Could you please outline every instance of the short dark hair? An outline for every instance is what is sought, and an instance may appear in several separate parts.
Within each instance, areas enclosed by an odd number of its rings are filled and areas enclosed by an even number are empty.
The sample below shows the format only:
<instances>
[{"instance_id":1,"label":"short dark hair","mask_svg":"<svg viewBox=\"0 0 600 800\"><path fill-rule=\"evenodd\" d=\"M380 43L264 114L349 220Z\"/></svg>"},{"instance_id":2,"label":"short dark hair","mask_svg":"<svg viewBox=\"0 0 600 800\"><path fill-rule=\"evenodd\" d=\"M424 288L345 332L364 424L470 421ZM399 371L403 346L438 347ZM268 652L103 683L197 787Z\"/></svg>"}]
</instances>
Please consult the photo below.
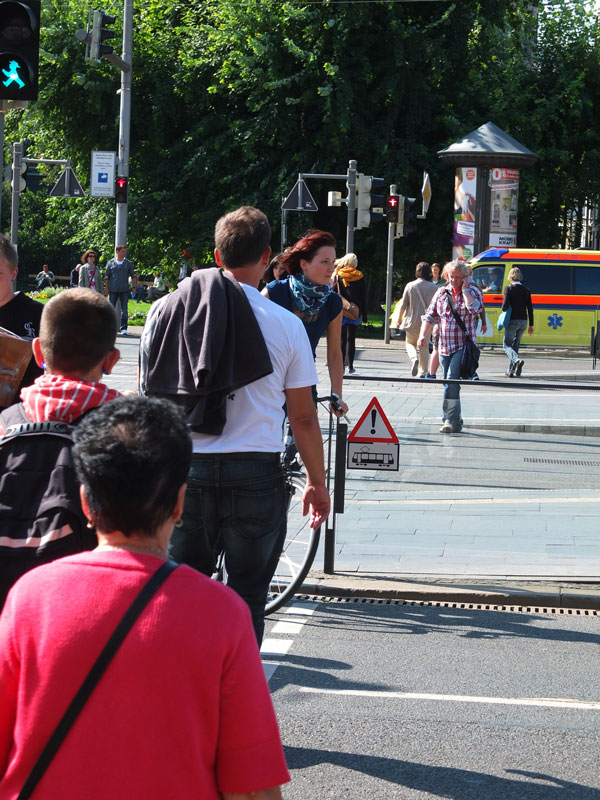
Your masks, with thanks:
<instances>
[{"instance_id":1,"label":"short dark hair","mask_svg":"<svg viewBox=\"0 0 600 800\"><path fill-rule=\"evenodd\" d=\"M265 251L270 247L271 229L266 215L258 209L251 206L244 206L221 217L217 222L215 228L215 247L218 252L223 266L232 269L256 264L261 258Z\"/></svg>"},{"instance_id":2,"label":"short dark hair","mask_svg":"<svg viewBox=\"0 0 600 800\"><path fill-rule=\"evenodd\" d=\"M416 278L421 278L428 281L432 280L433 275L431 267L428 262L423 261L418 263L416 267L415 274Z\"/></svg>"},{"instance_id":3,"label":"short dark hair","mask_svg":"<svg viewBox=\"0 0 600 800\"><path fill-rule=\"evenodd\" d=\"M47 302L42 313L39 336L42 352L47 365L54 371L78 374L89 370L98 365L114 347L116 339L117 318L113 307L99 292L86 288L74 288L56 295Z\"/></svg>"},{"instance_id":4,"label":"short dark hair","mask_svg":"<svg viewBox=\"0 0 600 800\"><path fill-rule=\"evenodd\" d=\"M18 267L18 258L16 249L8 237L0 233L0 257L3 257L12 271Z\"/></svg>"},{"instance_id":5,"label":"short dark hair","mask_svg":"<svg viewBox=\"0 0 600 800\"><path fill-rule=\"evenodd\" d=\"M326 246L336 248L336 239L331 233L317 229L310 229L291 247L286 250L283 255L280 262L291 275L298 275L301 271L300 261L305 260L310 261L318 250L322 247Z\"/></svg>"},{"instance_id":6,"label":"short dark hair","mask_svg":"<svg viewBox=\"0 0 600 800\"><path fill-rule=\"evenodd\" d=\"M77 476L84 488L93 520L98 529L106 533L121 531L126 537L135 533L143 536L152 537L173 512L180 487L185 482L191 462L192 445L183 412L171 402L163 399L126 395L90 411L74 430L73 457Z\"/></svg>"}]
</instances>

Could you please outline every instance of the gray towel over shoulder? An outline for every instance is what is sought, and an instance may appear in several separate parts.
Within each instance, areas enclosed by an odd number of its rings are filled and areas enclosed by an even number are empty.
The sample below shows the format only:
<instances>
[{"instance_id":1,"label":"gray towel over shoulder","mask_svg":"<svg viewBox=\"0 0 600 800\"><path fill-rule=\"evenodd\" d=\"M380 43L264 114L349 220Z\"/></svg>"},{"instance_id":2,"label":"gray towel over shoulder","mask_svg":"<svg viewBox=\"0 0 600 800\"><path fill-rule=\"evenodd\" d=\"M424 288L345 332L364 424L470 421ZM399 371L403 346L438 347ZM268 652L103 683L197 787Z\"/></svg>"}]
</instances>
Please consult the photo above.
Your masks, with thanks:
<instances>
[{"instance_id":1,"label":"gray towel over shoulder","mask_svg":"<svg viewBox=\"0 0 600 800\"><path fill-rule=\"evenodd\" d=\"M147 394L168 398L185 408L191 429L197 432L216 435L222 433L226 420L226 398L230 393L271 373L273 369L264 338L244 290L234 277L216 268L199 269L179 283L177 290L164 298L155 325L149 349L146 389Z\"/></svg>"}]
</instances>

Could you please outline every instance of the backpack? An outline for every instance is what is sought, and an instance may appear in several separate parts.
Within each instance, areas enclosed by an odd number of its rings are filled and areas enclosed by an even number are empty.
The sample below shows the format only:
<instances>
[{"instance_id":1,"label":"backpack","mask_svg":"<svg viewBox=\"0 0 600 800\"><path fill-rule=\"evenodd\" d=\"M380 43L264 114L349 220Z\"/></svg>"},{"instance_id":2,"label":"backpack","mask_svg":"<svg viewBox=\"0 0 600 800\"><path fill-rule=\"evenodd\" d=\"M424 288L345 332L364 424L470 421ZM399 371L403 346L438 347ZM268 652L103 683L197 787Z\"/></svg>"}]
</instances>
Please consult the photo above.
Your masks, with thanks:
<instances>
[{"instance_id":1,"label":"backpack","mask_svg":"<svg viewBox=\"0 0 600 800\"><path fill-rule=\"evenodd\" d=\"M76 477L72 456L72 426L59 422L32 423L20 403L3 410L0 417L5 433L0 439L0 610L11 586L28 570L61 557L92 549L97 545L95 533L89 529L79 499L79 482Z\"/></svg>"}]
</instances>

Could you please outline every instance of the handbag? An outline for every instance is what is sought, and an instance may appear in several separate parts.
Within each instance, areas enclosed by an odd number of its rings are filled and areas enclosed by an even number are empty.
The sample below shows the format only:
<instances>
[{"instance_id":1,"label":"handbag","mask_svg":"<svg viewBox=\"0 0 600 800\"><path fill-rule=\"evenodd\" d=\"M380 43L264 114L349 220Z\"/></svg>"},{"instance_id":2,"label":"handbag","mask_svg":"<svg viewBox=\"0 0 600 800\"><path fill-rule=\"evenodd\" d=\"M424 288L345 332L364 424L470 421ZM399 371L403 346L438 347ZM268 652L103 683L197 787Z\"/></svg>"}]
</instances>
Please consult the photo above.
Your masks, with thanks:
<instances>
[{"instance_id":1,"label":"handbag","mask_svg":"<svg viewBox=\"0 0 600 800\"><path fill-rule=\"evenodd\" d=\"M346 299L344 296L340 295L342 302L342 311L343 317L354 321L358 320L360 314L360 310L358 305Z\"/></svg>"},{"instance_id":2,"label":"handbag","mask_svg":"<svg viewBox=\"0 0 600 800\"><path fill-rule=\"evenodd\" d=\"M500 313L497 322L497 330L499 331L507 327L510 321L512 309L511 309L508 291L507 292L507 298L509 302L508 308ZM510 290L510 285L507 289Z\"/></svg>"},{"instance_id":3,"label":"handbag","mask_svg":"<svg viewBox=\"0 0 600 800\"><path fill-rule=\"evenodd\" d=\"M167 561L156 571L144 585L129 607L120 621L87 675L41 753L18 796L17 800L27 800L32 794L57 751L110 662L132 627L158 589L178 564L172 561Z\"/></svg>"},{"instance_id":4,"label":"handbag","mask_svg":"<svg viewBox=\"0 0 600 800\"><path fill-rule=\"evenodd\" d=\"M342 311L343 317L354 321L358 320L360 314L360 310L357 304L347 299L342 293L340 288L339 281L336 280L336 290L342 301Z\"/></svg>"},{"instance_id":5,"label":"handbag","mask_svg":"<svg viewBox=\"0 0 600 800\"><path fill-rule=\"evenodd\" d=\"M466 331L466 327L463 321L457 313L450 291L446 291L451 309L457 323L465 334L465 343L462 353L460 375L461 379L470 379L476 372L479 366L480 352L479 348Z\"/></svg>"},{"instance_id":6,"label":"handbag","mask_svg":"<svg viewBox=\"0 0 600 800\"><path fill-rule=\"evenodd\" d=\"M497 322L497 330L499 331L507 327L510 321L511 317L511 308L510 306L505 310L500 313Z\"/></svg>"}]
</instances>

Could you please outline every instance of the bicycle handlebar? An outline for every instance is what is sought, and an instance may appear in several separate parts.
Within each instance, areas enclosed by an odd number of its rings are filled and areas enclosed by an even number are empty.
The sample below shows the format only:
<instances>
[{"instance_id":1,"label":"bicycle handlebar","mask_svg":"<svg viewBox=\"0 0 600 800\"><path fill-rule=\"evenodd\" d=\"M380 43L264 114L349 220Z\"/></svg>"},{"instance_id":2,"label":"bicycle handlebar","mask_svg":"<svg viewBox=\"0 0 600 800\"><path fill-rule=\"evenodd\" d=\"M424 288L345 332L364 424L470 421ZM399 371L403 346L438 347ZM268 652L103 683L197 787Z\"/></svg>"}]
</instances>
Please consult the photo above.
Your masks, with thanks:
<instances>
[{"instance_id":1,"label":"bicycle handlebar","mask_svg":"<svg viewBox=\"0 0 600 800\"><path fill-rule=\"evenodd\" d=\"M322 403L330 402L329 403L333 410L342 414L347 423L349 423L347 416L343 413L343 409L339 404L339 398L335 397L332 395L326 395L328 396L316 397L317 402Z\"/></svg>"}]
</instances>

